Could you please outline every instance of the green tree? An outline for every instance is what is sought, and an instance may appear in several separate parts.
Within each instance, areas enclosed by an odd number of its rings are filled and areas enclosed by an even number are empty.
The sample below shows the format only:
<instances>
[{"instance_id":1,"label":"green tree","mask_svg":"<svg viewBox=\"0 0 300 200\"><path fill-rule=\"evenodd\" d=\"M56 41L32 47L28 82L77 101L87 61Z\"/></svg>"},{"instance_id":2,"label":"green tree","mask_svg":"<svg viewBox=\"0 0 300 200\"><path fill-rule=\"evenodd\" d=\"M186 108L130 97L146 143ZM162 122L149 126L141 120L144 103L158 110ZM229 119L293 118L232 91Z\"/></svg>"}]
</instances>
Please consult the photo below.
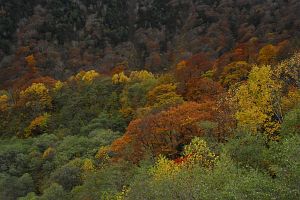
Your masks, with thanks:
<instances>
[{"instance_id":1,"label":"green tree","mask_svg":"<svg viewBox=\"0 0 300 200\"><path fill-rule=\"evenodd\" d=\"M3 174L0 174L0 197L1 199L14 200L18 198L19 197L25 196L27 193L35 191L34 190L34 183L32 178L30 174L26 173L20 177L16 177Z\"/></svg>"},{"instance_id":2,"label":"green tree","mask_svg":"<svg viewBox=\"0 0 300 200\"><path fill-rule=\"evenodd\" d=\"M67 199L67 194L64 190L62 186L56 183L53 183L51 186L44 191L42 196L37 199L42 200L61 200L59 199L63 200Z\"/></svg>"}]
</instances>

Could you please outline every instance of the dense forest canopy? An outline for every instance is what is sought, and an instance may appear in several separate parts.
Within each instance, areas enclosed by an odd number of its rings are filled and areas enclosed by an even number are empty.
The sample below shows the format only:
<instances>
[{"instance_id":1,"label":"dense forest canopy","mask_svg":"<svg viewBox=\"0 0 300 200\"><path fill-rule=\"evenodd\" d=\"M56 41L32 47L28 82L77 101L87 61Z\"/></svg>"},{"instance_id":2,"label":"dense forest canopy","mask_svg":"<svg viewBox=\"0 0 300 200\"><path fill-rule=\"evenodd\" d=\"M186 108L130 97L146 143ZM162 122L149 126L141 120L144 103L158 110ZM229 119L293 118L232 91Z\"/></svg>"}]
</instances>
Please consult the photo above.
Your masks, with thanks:
<instances>
[{"instance_id":1,"label":"dense forest canopy","mask_svg":"<svg viewBox=\"0 0 300 200\"><path fill-rule=\"evenodd\" d=\"M128 1L116 0L1 0L0 41L0 50L1 68L0 83L7 87L17 84L18 80L26 73L24 58L29 55L34 55L41 75L63 79L83 69L95 69L104 73L109 73L116 66L122 64L129 70L147 69L153 72L161 72L168 69L177 64L180 60L189 58L193 55L202 52L208 53L210 59L215 59L235 49L237 50L255 40L255 47L261 47L267 44L276 44L285 40L290 40L292 45L299 45L299 41L292 41L299 35L300 21L298 13L300 3L296 0L258 1L248 0L162 0L132 0Z\"/></svg>"},{"instance_id":2,"label":"dense forest canopy","mask_svg":"<svg viewBox=\"0 0 300 200\"><path fill-rule=\"evenodd\" d=\"M110 0L0 0L0 200L125 200L156 199L161 200L188 199L300 199L300 74L300 1L293 0Z\"/></svg>"}]
</instances>

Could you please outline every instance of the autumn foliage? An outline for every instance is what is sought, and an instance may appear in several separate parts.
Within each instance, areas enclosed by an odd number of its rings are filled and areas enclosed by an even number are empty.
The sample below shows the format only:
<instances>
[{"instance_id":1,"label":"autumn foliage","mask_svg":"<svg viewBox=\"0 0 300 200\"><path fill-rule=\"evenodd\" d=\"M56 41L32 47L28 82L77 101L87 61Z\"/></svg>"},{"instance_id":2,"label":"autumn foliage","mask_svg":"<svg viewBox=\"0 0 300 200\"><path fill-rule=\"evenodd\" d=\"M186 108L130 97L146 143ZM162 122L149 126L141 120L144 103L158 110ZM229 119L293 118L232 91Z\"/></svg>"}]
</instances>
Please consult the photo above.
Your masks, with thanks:
<instances>
[{"instance_id":1,"label":"autumn foliage","mask_svg":"<svg viewBox=\"0 0 300 200\"><path fill-rule=\"evenodd\" d=\"M135 161L139 160L144 155L148 152L152 155L156 155L163 154L175 158L177 156L184 144L188 143L193 137L200 136L204 134L203 130L199 127L197 123L204 120L213 120L213 111L215 107L213 103L209 102L200 104L193 102L188 102L176 107L171 108L167 111L163 111L157 114L147 116L141 119L134 120L130 123L124 136L114 142L111 146L111 151L115 152L119 158L123 158ZM131 153L126 152L127 148L131 148Z\"/></svg>"},{"instance_id":2,"label":"autumn foliage","mask_svg":"<svg viewBox=\"0 0 300 200\"><path fill-rule=\"evenodd\" d=\"M270 66L263 66L259 67L255 66L250 73L248 82L240 86L237 91L235 97L237 101L238 109L236 113L236 118L240 126L249 128L252 132L256 132L261 131L266 133L271 136L279 129L282 118L282 114L278 108L280 106L279 97L279 93L281 85L273 79L273 75Z\"/></svg>"},{"instance_id":3,"label":"autumn foliage","mask_svg":"<svg viewBox=\"0 0 300 200\"><path fill-rule=\"evenodd\" d=\"M193 78L188 81L187 86L186 92L184 96L185 96L187 100L192 101L200 102L211 101L216 100L219 94L220 96L221 92L222 94L223 88L220 83L219 83L208 78Z\"/></svg>"},{"instance_id":4,"label":"autumn foliage","mask_svg":"<svg viewBox=\"0 0 300 200\"><path fill-rule=\"evenodd\" d=\"M0 200L99 200L160 200L195 199L208 200L221 199L300 199L299 181L300 177L300 37L300 0L127 0L0 0L0 185Z\"/></svg>"},{"instance_id":5,"label":"autumn foliage","mask_svg":"<svg viewBox=\"0 0 300 200\"><path fill-rule=\"evenodd\" d=\"M0 112L4 112L8 110L9 105L8 101L9 99L7 95L3 94L4 95L0 95Z\"/></svg>"},{"instance_id":6,"label":"autumn foliage","mask_svg":"<svg viewBox=\"0 0 300 200\"><path fill-rule=\"evenodd\" d=\"M25 59L29 68L31 72L31 73L35 73L37 70L36 64L36 60L34 56L35 55L30 54L32 55L27 56Z\"/></svg>"},{"instance_id":7,"label":"autumn foliage","mask_svg":"<svg viewBox=\"0 0 300 200\"><path fill-rule=\"evenodd\" d=\"M228 87L236 83L247 80L248 76L249 73L252 67L252 66L245 61L235 61L237 62L233 62L225 66L222 74L220 78L223 85L227 87Z\"/></svg>"},{"instance_id":8,"label":"autumn foliage","mask_svg":"<svg viewBox=\"0 0 300 200\"><path fill-rule=\"evenodd\" d=\"M18 104L21 106L25 106L23 107L28 108L32 111L37 113L47 109L51 108L52 104L52 98L50 95L49 89L42 83L33 83L31 86L24 90L20 92L20 96Z\"/></svg>"},{"instance_id":9,"label":"autumn foliage","mask_svg":"<svg viewBox=\"0 0 300 200\"><path fill-rule=\"evenodd\" d=\"M50 115L46 113L42 115L37 117L32 121L31 121L29 126L24 130L25 134L24 135L26 138L38 135L43 133L46 129L48 120L49 120Z\"/></svg>"},{"instance_id":10,"label":"autumn foliage","mask_svg":"<svg viewBox=\"0 0 300 200\"><path fill-rule=\"evenodd\" d=\"M180 82L185 83L189 80L193 78L199 77L199 76L203 75L206 71L211 70L213 66L213 62L209 55L204 53L200 53L193 56L187 60L179 62L176 66L175 73L176 78L177 78Z\"/></svg>"}]
</instances>

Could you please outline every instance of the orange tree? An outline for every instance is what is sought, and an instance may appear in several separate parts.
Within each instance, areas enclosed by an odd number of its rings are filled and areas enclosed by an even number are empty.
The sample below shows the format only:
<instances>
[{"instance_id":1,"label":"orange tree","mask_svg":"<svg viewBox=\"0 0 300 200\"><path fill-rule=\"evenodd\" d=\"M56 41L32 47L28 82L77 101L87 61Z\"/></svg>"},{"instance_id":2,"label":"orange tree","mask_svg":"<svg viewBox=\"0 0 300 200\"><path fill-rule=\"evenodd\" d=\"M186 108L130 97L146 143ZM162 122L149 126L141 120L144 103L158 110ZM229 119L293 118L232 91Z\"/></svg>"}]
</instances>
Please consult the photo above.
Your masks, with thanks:
<instances>
[{"instance_id":1,"label":"orange tree","mask_svg":"<svg viewBox=\"0 0 300 200\"><path fill-rule=\"evenodd\" d=\"M173 107L166 111L155 114L151 114L143 118L134 120L130 123L124 136L118 139L111 145L110 150L116 154L115 158L129 160L135 162L139 161L146 155L156 156L160 154L163 154L171 158L175 158L178 157L184 145L190 142L193 137L203 135L204 131L198 124L202 121L212 121L214 118L213 113L215 106L213 102L208 102L200 104L193 102L187 102L176 107Z\"/></svg>"},{"instance_id":2,"label":"orange tree","mask_svg":"<svg viewBox=\"0 0 300 200\"><path fill-rule=\"evenodd\" d=\"M180 83L180 89L184 92L186 88L186 84L190 79L194 78L199 77L207 72L207 71L212 70L213 66L213 62L207 54L203 53L200 53L193 56L189 59L185 61L181 61L181 62L177 64L174 73L176 78Z\"/></svg>"},{"instance_id":3,"label":"orange tree","mask_svg":"<svg viewBox=\"0 0 300 200\"><path fill-rule=\"evenodd\" d=\"M212 79L206 78L191 78L187 83L186 91L185 95L184 95L187 100L192 101L201 102L215 100L217 97L223 90L222 86L217 82L213 81Z\"/></svg>"}]
</instances>

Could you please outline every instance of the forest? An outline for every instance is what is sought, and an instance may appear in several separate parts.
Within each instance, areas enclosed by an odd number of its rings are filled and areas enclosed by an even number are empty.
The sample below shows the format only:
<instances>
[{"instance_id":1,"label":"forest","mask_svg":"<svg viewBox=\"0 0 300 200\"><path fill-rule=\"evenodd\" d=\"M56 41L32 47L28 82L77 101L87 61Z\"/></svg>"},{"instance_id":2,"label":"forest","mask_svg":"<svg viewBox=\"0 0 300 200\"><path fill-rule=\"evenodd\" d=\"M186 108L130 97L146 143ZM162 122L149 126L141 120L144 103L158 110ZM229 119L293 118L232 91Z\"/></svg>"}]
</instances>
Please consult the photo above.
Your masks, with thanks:
<instances>
[{"instance_id":1,"label":"forest","mask_svg":"<svg viewBox=\"0 0 300 200\"><path fill-rule=\"evenodd\" d=\"M0 0L0 200L215 200L241 199L258 200L300 200L300 1L294 0L109 0Z\"/></svg>"}]
</instances>

